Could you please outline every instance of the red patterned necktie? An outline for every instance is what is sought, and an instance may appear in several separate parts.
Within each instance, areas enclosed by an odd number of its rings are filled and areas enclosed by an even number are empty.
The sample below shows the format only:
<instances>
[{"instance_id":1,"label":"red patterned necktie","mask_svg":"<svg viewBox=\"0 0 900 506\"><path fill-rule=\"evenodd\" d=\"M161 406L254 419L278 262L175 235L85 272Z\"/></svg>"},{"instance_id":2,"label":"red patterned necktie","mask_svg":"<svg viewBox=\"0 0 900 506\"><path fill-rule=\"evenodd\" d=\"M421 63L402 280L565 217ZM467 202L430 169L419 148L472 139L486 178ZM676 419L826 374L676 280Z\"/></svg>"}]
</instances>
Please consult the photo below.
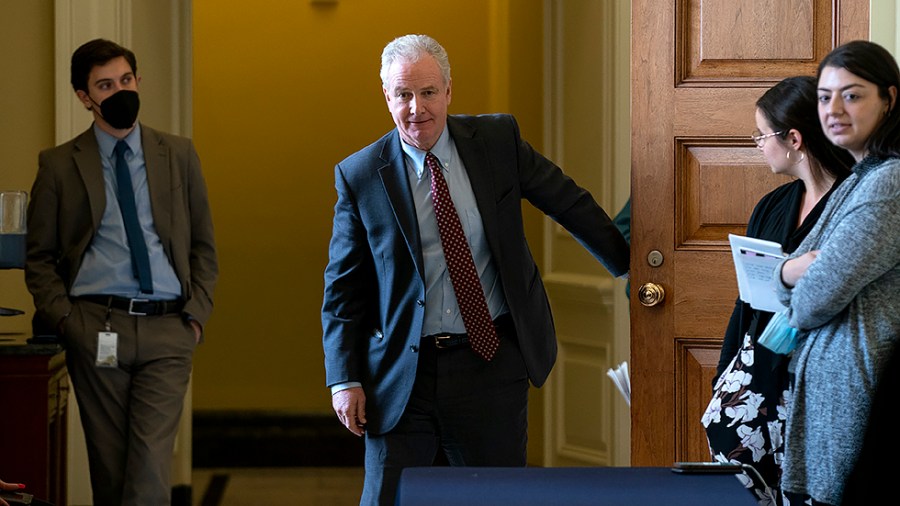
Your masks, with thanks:
<instances>
[{"instance_id":1,"label":"red patterned necktie","mask_svg":"<svg viewBox=\"0 0 900 506\"><path fill-rule=\"evenodd\" d=\"M431 152L426 154L425 161L431 172L431 194L440 237L452 284L472 349L486 360L490 361L494 356L499 346L499 339L489 311L480 280L470 250L438 160Z\"/></svg>"}]
</instances>

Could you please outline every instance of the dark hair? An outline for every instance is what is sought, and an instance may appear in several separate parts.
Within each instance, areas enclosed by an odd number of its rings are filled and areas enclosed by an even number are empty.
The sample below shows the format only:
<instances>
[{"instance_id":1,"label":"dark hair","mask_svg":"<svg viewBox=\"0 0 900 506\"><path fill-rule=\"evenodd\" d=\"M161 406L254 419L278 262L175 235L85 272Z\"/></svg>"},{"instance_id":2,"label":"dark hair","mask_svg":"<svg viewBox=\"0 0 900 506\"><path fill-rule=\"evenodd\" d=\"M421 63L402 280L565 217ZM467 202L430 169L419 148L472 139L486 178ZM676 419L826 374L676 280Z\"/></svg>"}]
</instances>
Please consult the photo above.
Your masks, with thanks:
<instances>
[{"instance_id":1,"label":"dark hair","mask_svg":"<svg viewBox=\"0 0 900 506\"><path fill-rule=\"evenodd\" d=\"M801 135L809 156L819 162L810 164L813 171L818 171L817 165L824 171L839 180L849 175L855 161L849 152L831 143L825 135L818 117L817 106L817 80L810 76L798 76L784 79L764 93L756 102L756 106L772 127L774 132L782 131L781 138L785 139L790 129L796 129ZM815 178L822 176L814 173Z\"/></svg>"},{"instance_id":2,"label":"dark hair","mask_svg":"<svg viewBox=\"0 0 900 506\"><path fill-rule=\"evenodd\" d=\"M823 59L818 68L817 77L821 77L824 67L830 67L843 69L877 86L880 97L890 103L889 88L893 86L900 94L900 70L895 60L888 51L878 44L868 41L859 40L846 43L834 49ZM887 117L878 125L867 141L867 150L869 154L882 158L900 156L900 108L895 105L889 109Z\"/></svg>"},{"instance_id":3,"label":"dark hair","mask_svg":"<svg viewBox=\"0 0 900 506\"><path fill-rule=\"evenodd\" d=\"M73 53L71 61L71 83L75 91L81 90L87 92L89 75L94 66L101 66L118 57L124 57L131 67L132 72L136 75L137 71L136 57L132 51L114 42L104 39L94 39L82 45Z\"/></svg>"}]
</instances>

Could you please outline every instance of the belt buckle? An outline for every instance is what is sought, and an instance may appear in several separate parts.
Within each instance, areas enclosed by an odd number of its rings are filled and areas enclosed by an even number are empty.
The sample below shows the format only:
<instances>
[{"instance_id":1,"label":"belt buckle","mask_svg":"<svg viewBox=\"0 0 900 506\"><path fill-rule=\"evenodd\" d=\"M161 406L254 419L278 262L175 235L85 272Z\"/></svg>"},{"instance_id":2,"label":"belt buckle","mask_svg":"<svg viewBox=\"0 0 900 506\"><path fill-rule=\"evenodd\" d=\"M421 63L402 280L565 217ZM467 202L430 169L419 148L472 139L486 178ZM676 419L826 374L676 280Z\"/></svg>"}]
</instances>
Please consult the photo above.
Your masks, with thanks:
<instances>
[{"instance_id":1,"label":"belt buckle","mask_svg":"<svg viewBox=\"0 0 900 506\"><path fill-rule=\"evenodd\" d=\"M135 303L150 303L149 299L142 299L134 298L129 300L128 314L134 316L146 316L149 314L145 312L138 312L133 309Z\"/></svg>"},{"instance_id":2,"label":"belt buckle","mask_svg":"<svg viewBox=\"0 0 900 506\"><path fill-rule=\"evenodd\" d=\"M435 344L436 348L441 349L447 349L449 346L449 341L454 337L449 335L434 335Z\"/></svg>"}]
</instances>

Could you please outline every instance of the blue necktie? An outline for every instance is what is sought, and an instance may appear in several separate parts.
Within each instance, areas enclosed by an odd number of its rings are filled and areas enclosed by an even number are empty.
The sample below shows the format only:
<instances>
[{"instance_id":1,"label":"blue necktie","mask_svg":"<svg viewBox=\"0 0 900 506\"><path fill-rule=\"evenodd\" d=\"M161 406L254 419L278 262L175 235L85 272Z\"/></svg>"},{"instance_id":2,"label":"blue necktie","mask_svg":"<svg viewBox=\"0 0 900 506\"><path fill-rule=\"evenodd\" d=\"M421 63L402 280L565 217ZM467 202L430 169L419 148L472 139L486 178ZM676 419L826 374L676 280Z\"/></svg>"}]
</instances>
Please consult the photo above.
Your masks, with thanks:
<instances>
[{"instance_id":1,"label":"blue necktie","mask_svg":"<svg viewBox=\"0 0 900 506\"><path fill-rule=\"evenodd\" d=\"M149 257L146 244L139 221L135 201L135 196L130 173L125 157L125 153L129 148L125 140L119 140L115 146L116 162L117 197L122 215L131 257L133 271L135 276L139 281L141 293L149 294L153 292L153 288Z\"/></svg>"}]
</instances>

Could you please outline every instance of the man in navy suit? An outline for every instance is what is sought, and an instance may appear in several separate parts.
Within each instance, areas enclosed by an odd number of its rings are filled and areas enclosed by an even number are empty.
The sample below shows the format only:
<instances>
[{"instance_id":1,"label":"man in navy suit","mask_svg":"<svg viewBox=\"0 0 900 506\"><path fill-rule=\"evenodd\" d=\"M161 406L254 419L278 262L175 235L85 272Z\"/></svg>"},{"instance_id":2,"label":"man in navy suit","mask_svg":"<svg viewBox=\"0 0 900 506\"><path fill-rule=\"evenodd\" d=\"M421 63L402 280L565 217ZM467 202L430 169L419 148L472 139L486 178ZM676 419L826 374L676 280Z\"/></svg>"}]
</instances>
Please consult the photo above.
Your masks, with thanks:
<instances>
[{"instance_id":1,"label":"man in navy suit","mask_svg":"<svg viewBox=\"0 0 900 506\"><path fill-rule=\"evenodd\" d=\"M450 68L446 51L428 35L407 35L390 42L383 51L381 73L384 95L397 129L339 163L335 170L337 198L325 285L322 319L327 382L339 420L353 433L366 439L366 475L361 504L392 504L403 467L431 465L440 448L452 466L525 466L528 384L542 385L555 362L557 345L548 299L524 234L521 200L526 199L563 226L617 277L628 273L629 251L624 239L591 195L520 138L517 122L510 115L448 116L451 93ZM447 264L432 197L430 170L440 170L455 207L499 342L495 355L480 356L463 319Z\"/></svg>"}]
</instances>

